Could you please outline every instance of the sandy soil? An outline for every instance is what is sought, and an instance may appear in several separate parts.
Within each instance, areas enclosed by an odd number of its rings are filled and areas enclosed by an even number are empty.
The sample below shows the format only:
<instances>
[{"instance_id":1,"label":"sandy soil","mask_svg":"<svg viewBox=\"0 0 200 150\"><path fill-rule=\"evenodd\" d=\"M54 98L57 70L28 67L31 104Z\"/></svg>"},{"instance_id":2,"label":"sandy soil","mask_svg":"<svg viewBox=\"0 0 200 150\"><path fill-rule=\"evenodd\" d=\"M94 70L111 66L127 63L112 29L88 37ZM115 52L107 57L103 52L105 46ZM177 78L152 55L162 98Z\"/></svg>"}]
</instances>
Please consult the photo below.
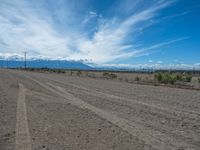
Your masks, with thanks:
<instances>
[{"instance_id":1,"label":"sandy soil","mask_svg":"<svg viewBox=\"0 0 200 150\"><path fill-rule=\"evenodd\" d=\"M0 70L0 149L5 150L9 149L20 150L16 145L17 141L20 141L20 137L26 138L30 136L30 144L29 149L36 150L69 150L77 150L81 149L86 150L147 150L151 149L164 150L198 150L200 147L200 91L180 89L165 87L159 87L146 85L132 84L116 81L76 77L72 77L64 75L27 72L12 70ZM23 86L25 92L20 94L20 88L19 84ZM19 95L25 94L25 99L23 102ZM19 131L16 127L22 126ZM20 120L18 114L22 115ZM28 146L22 142L21 145Z\"/></svg>"}]
</instances>

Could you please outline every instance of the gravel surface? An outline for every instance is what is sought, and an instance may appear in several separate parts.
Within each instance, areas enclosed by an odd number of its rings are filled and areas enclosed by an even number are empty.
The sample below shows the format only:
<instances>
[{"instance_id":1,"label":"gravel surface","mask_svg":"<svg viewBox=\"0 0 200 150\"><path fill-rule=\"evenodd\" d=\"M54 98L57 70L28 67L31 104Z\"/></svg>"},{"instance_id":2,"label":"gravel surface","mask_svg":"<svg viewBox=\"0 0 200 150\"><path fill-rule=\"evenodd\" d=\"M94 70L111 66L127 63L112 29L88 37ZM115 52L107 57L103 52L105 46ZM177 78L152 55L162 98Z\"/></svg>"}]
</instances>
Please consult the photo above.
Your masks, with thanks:
<instances>
[{"instance_id":1,"label":"gravel surface","mask_svg":"<svg viewBox=\"0 0 200 150\"><path fill-rule=\"evenodd\" d=\"M28 130L31 140L31 149L36 150L69 150L77 150L81 149L86 150L147 150L151 149L164 150L198 150L200 147L200 92L198 91L146 85L131 84L117 81L65 76L67 75L36 73L11 70L0 70L0 150L14 149L19 150L15 145L18 140L18 130L16 130L17 118L17 114L19 114L18 97L20 92L19 88L19 84L23 86L26 90L25 97L26 110L21 122L28 123Z\"/></svg>"}]
</instances>

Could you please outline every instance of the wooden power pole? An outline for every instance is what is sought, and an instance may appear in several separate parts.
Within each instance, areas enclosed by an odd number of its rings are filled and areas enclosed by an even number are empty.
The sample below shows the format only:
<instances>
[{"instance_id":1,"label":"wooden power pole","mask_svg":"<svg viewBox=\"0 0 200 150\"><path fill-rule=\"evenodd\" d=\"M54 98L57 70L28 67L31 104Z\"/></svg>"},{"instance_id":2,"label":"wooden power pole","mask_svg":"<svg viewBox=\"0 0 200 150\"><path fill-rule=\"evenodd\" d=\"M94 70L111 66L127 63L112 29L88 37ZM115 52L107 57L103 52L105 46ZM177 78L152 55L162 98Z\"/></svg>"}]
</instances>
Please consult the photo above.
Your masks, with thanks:
<instances>
[{"instance_id":1,"label":"wooden power pole","mask_svg":"<svg viewBox=\"0 0 200 150\"><path fill-rule=\"evenodd\" d=\"M26 56L27 52L25 50L24 55L24 68L26 71Z\"/></svg>"}]
</instances>

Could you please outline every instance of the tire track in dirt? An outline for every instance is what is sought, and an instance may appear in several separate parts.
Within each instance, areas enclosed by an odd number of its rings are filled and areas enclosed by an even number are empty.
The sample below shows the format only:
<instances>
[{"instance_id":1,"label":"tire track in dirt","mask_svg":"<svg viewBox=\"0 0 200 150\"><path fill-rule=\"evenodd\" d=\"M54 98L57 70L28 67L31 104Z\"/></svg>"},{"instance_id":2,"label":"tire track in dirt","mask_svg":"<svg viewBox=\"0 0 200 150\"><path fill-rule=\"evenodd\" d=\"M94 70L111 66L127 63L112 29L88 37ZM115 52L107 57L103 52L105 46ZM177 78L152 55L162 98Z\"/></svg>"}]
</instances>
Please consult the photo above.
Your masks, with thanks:
<instances>
[{"instance_id":1,"label":"tire track in dirt","mask_svg":"<svg viewBox=\"0 0 200 150\"><path fill-rule=\"evenodd\" d=\"M29 131L27 116L26 104L25 99L26 94L26 90L21 83L20 85L19 83L19 93L18 98L17 111L17 115L16 132L16 150L31 150L31 141Z\"/></svg>"},{"instance_id":2,"label":"tire track in dirt","mask_svg":"<svg viewBox=\"0 0 200 150\"><path fill-rule=\"evenodd\" d=\"M61 87L55 86L49 83L46 83L50 85L48 85L44 84L37 80L29 76L26 76L26 77L40 85L42 87L48 90L65 99L67 101L61 101L64 103L70 103L79 108L83 109L87 109L91 111L96 114L102 118L115 125L116 125L123 130L129 133L130 134L131 129L128 128L130 128L129 124L126 120L120 119L117 117L113 115L108 114L108 113L103 110L97 108L89 104L88 104L81 100L76 98L70 94L68 92L67 96L65 92ZM144 141L146 144L148 150L148 146L152 147L155 144L150 144L145 142L147 141ZM137 133L136 135L134 131L134 135L133 133L131 134L135 137L137 137ZM127 123L127 124L125 123L126 121ZM142 141L144 140L142 139L141 139ZM155 147L156 149L158 148L156 147ZM53 86L54 88L51 87ZM171 146L166 146L169 147ZM158 149L160 149L159 147Z\"/></svg>"},{"instance_id":3,"label":"tire track in dirt","mask_svg":"<svg viewBox=\"0 0 200 150\"><path fill-rule=\"evenodd\" d=\"M165 111L166 113L170 113L172 111L177 114L184 114L190 116L197 116L197 118L200 114L200 113L195 111L183 109L177 109L176 107L170 106L169 109L167 109L164 107L158 104L154 105L147 103L143 102L133 99L127 98L120 96L119 96L104 92L94 89L88 88L83 86L70 83L62 82L58 80L50 78L51 77L45 77L43 76L39 79L43 78L44 80L48 80L53 82L67 86L71 86L71 87L79 89L86 93L86 94L93 95L101 97L111 98L113 99L120 100L118 99L125 101L133 103L147 107L149 107L156 110L160 111ZM25 76L29 78L30 77L28 74ZM37 76L34 76L34 78L38 78Z\"/></svg>"},{"instance_id":4,"label":"tire track in dirt","mask_svg":"<svg viewBox=\"0 0 200 150\"><path fill-rule=\"evenodd\" d=\"M110 94L93 89L88 88L78 85L70 83L64 83L53 79L47 78L48 80L67 86L72 86L70 87L76 88L82 90L82 92L83 92L90 95L94 95L100 97L111 98L116 100L116 101L120 99L121 100L133 103L144 106L153 108L154 109L159 111L162 110L160 111L165 111L166 113L170 113L172 110L174 113L181 114L185 114L191 116L189 115L195 116L193 115L198 116L200 115L200 113L199 112L188 110L177 110L177 108L176 107L172 107L169 109L163 108L165 107L158 105L160 104L154 105L147 103L142 102L132 99L119 96L118 96L111 94Z\"/></svg>"},{"instance_id":5,"label":"tire track in dirt","mask_svg":"<svg viewBox=\"0 0 200 150\"><path fill-rule=\"evenodd\" d=\"M153 123L149 121L145 122L140 120L140 119L135 116L128 116L124 117L120 112L113 111L102 108L104 107L99 107L92 103L88 103L87 101L83 100L85 102L100 109L102 109L107 112L117 116L120 118L122 118L127 120L130 122L135 122L133 123L138 125L136 126L141 126L141 131L147 130L151 130L151 132L155 132L160 135L161 140L163 136L164 137L170 137L175 138L181 141L185 141L188 145L192 144L197 146L198 141L198 135L196 138L195 135L191 141L191 135L186 133L182 130L179 129L179 130L174 129L174 127L169 127L168 125L164 126L162 123L163 127L164 128L159 128L157 124L156 123L161 119L157 118L157 122L155 119ZM78 90L80 91L75 91L78 92L84 93L89 95L93 95L93 96L95 100L95 96L99 96L100 97L99 95L95 95L95 93L92 93L81 90L82 91ZM62 90L64 94L65 93L68 92L72 95L75 95L75 97L76 97L82 100L80 96L76 96L75 92L71 92L67 90L66 91ZM151 115L155 115L154 113L158 114L161 113L161 109L160 111L158 110L155 111L151 110L154 112L148 112L153 114ZM56 102L66 103L66 101L60 99ZM145 109L145 107L141 105L142 106L138 105L140 106L136 106L142 109ZM163 114L169 114L169 112L165 112L164 110ZM52 88L53 87L56 85L49 84ZM178 119L171 116L172 117L171 119ZM61 86L65 89L67 87L63 86L65 87ZM134 108L136 104L133 103ZM175 112L170 112L172 113L171 115L174 113ZM159 134L162 133L162 136ZM42 94L38 95L41 96L41 95ZM102 97L104 96L102 95L101 95ZM109 100L108 97L107 100ZM106 104L103 102L102 102L102 103ZM119 106L121 106L120 103ZM118 101L121 102L123 101ZM57 85L59 84L55 84Z\"/></svg>"},{"instance_id":6,"label":"tire track in dirt","mask_svg":"<svg viewBox=\"0 0 200 150\"><path fill-rule=\"evenodd\" d=\"M188 146L187 144L177 140L170 137L166 137L161 133L152 133L151 130L143 130L145 129L141 126L139 126L135 123L122 118L120 118L115 115L109 113L104 110L97 108L85 102L80 99L75 97L69 93L66 92L63 88L53 85L50 83L47 84L49 85L46 85L37 80L34 79L30 77L27 78L32 79L30 80L34 81L44 88L62 97L68 101L65 102L69 102L74 105L82 109L87 109L91 111L102 118L110 122L115 125L116 125L123 130L129 133L135 137L140 137L138 138L146 143L146 145L152 146L157 149L178 149L180 145L183 146L187 147ZM161 137L165 137L165 139L162 139L161 141Z\"/></svg>"},{"instance_id":7,"label":"tire track in dirt","mask_svg":"<svg viewBox=\"0 0 200 150\"><path fill-rule=\"evenodd\" d=\"M185 130L179 125L183 122L181 118L189 120L193 120L193 124L198 124L198 121L194 121L198 118L197 117L196 115L192 114L189 116L182 114L184 113L179 113L175 112L170 109L168 109L168 111L156 109L149 107L145 107L144 105L140 105L136 103L127 102L123 100L110 98L106 98L105 96L96 95L95 93L83 91L84 90L71 90L74 92L71 92L70 88L65 86L63 88L68 92L76 97L80 98L81 99L87 103L116 115L121 118L123 118L138 124L147 128L151 129L152 132L156 132L158 131L162 133L165 133L165 136L168 136L175 137L183 141L185 141L192 144L197 145L199 142L198 134L196 134L195 130L188 130L190 129ZM190 123L190 121L186 122L184 123ZM193 131L193 134L189 133ZM188 127L186 128L190 127L192 126L186 126Z\"/></svg>"},{"instance_id":8,"label":"tire track in dirt","mask_svg":"<svg viewBox=\"0 0 200 150\"><path fill-rule=\"evenodd\" d=\"M150 129L144 128L141 124L137 124L137 122L131 121L117 116L111 113L96 107L90 104L89 104L69 93L62 88L58 86L56 86L50 83L46 84L44 84L45 80L42 81L42 82L35 79L31 77L28 76L26 77L34 81L44 88L52 92L65 99L66 101L63 100L62 102L70 103L82 109L87 109L94 113L100 117L110 122L115 125L116 125L123 130L145 142L147 146L152 146L157 149L172 149L187 148L191 148L193 149L195 145L192 145L174 137L168 136L164 133L157 131L152 132L152 130Z\"/></svg>"},{"instance_id":9,"label":"tire track in dirt","mask_svg":"<svg viewBox=\"0 0 200 150\"><path fill-rule=\"evenodd\" d=\"M102 118L112 123L112 124L116 125L123 130L131 134L131 135L139 137L139 139L143 140L147 145L150 145L158 149L178 149L181 147L179 146L190 148L189 145L178 139L176 139L172 137L166 136L165 134L158 131L156 131L152 132L151 129L147 129L142 126L141 124L137 124L137 122L135 122L121 118L117 116L106 111L96 107L85 102L69 93L61 87L53 85L50 83L46 83L52 88L51 90L56 92L59 95L68 100L71 104L76 106L82 109L87 109L91 111Z\"/></svg>"}]
</instances>

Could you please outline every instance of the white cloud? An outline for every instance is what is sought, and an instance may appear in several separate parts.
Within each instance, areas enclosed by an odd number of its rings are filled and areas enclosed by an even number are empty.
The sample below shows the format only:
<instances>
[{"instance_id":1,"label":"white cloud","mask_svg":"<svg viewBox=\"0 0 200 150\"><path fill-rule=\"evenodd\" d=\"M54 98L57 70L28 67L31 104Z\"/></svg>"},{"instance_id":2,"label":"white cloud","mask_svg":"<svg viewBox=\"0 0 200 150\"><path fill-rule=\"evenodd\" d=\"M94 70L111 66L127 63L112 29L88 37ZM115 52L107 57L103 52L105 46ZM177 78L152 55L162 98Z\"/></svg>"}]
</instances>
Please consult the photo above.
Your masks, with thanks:
<instances>
[{"instance_id":1,"label":"white cloud","mask_svg":"<svg viewBox=\"0 0 200 150\"><path fill-rule=\"evenodd\" d=\"M200 68L200 61L199 63L195 63L194 66L199 66Z\"/></svg>"},{"instance_id":2,"label":"white cloud","mask_svg":"<svg viewBox=\"0 0 200 150\"><path fill-rule=\"evenodd\" d=\"M82 22L82 25L87 25L87 23L88 23L93 19L99 17L101 17L101 15L98 15L97 12L91 11L89 11L89 12L86 16Z\"/></svg>"},{"instance_id":3,"label":"white cloud","mask_svg":"<svg viewBox=\"0 0 200 150\"><path fill-rule=\"evenodd\" d=\"M18 7L14 8L9 5L9 6L3 8L0 12L5 11L6 14L1 15L0 18L0 29L1 37L5 42L6 40L7 47L5 48L7 52L14 53L20 53L24 51L25 50L30 51L28 50L33 50L38 53L42 55L52 56L67 56L67 55L71 50L67 47L68 43L69 42L67 38L60 37L60 35L56 33L56 31L46 22L38 18L31 10L23 12L23 7L21 11L18 11ZM30 13L28 17L26 13ZM56 46L57 46L56 49L52 48ZM15 16L14 18L11 16ZM19 22L18 24L15 22Z\"/></svg>"},{"instance_id":4,"label":"white cloud","mask_svg":"<svg viewBox=\"0 0 200 150\"><path fill-rule=\"evenodd\" d=\"M162 64L164 62L162 61L157 61L158 64Z\"/></svg>"},{"instance_id":5,"label":"white cloud","mask_svg":"<svg viewBox=\"0 0 200 150\"><path fill-rule=\"evenodd\" d=\"M152 60L148 60L149 63L152 63L154 61Z\"/></svg>"},{"instance_id":6,"label":"white cloud","mask_svg":"<svg viewBox=\"0 0 200 150\"><path fill-rule=\"evenodd\" d=\"M125 20L119 21L117 19L107 20L102 23L99 27L97 31L92 38L84 38L79 40L77 50L78 48L79 52L72 55L72 59L77 59L81 57L84 59L91 59L96 62L99 63L103 63L112 61L119 58L125 58L134 56L138 56L145 55L149 53L148 50L150 50L166 45L176 42L183 39L178 39L165 42L151 46L147 48L137 49L134 48L134 45L126 45L125 42L127 39L130 32L138 32L137 27L137 25L149 20L155 16L157 11L169 5L170 3L163 2L163 3L160 2L156 5L148 8L138 13L132 15L126 19ZM126 49L130 49L133 51L129 52L123 50L128 50ZM134 31L134 27L136 28Z\"/></svg>"},{"instance_id":7,"label":"white cloud","mask_svg":"<svg viewBox=\"0 0 200 150\"><path fill-rule=\"evenodd\" d=\"M145 28L147 23L157 15L158 11L170 5L173 1L168 2L162 0L150 5L147 7L134 13L125 19L120 19L115 17L107 19L102 17L101 15L94 11L87 12L86 17L82 18L82 23L85 24L89 23L92 18L97 18L97 25L93 28L97 31L89 37L86 30L77 30L74 26L70 24L71 19L69 19L69 23L66 23L66 32L60 33L58 31L59 25L55 26L53 22L55 18L50 17L54 14L41 13L43 16L40 15L40 10L31 7L28 2L23 0L18 3L18 1L8 2L2 2L0 13L0 39L1 55L14 54L12 55L20 54L26 49L30 55L37 55L32 57L55 58L61 58L79 60L81 59L90 61L101 64L110 62L117 59L125 59L129 57L136 57L151 54L150 49L151 50L185 39L183 38L162 42L161 43L138 49L136 43L127 43L130 34L136 34L141 31L141 28ZM66 12L66 14L70 14L72 19L76 19L76 15ZM61 14L59 20L63 20L63 18L67 17L62 15ZM64 12L60 10L55 13L56 14L60 14Z\"/></svg>"},{"instance_id":8,"label":"white cloud","mask_svg":"<svg viewBox=\"0 0 200 150\"><path fill-rule=\"evenodd\" d=\"M92 11L89 12L89 13L91 17L97 17L98 16L96 12Z\"/></svg>"}]
</instances>

